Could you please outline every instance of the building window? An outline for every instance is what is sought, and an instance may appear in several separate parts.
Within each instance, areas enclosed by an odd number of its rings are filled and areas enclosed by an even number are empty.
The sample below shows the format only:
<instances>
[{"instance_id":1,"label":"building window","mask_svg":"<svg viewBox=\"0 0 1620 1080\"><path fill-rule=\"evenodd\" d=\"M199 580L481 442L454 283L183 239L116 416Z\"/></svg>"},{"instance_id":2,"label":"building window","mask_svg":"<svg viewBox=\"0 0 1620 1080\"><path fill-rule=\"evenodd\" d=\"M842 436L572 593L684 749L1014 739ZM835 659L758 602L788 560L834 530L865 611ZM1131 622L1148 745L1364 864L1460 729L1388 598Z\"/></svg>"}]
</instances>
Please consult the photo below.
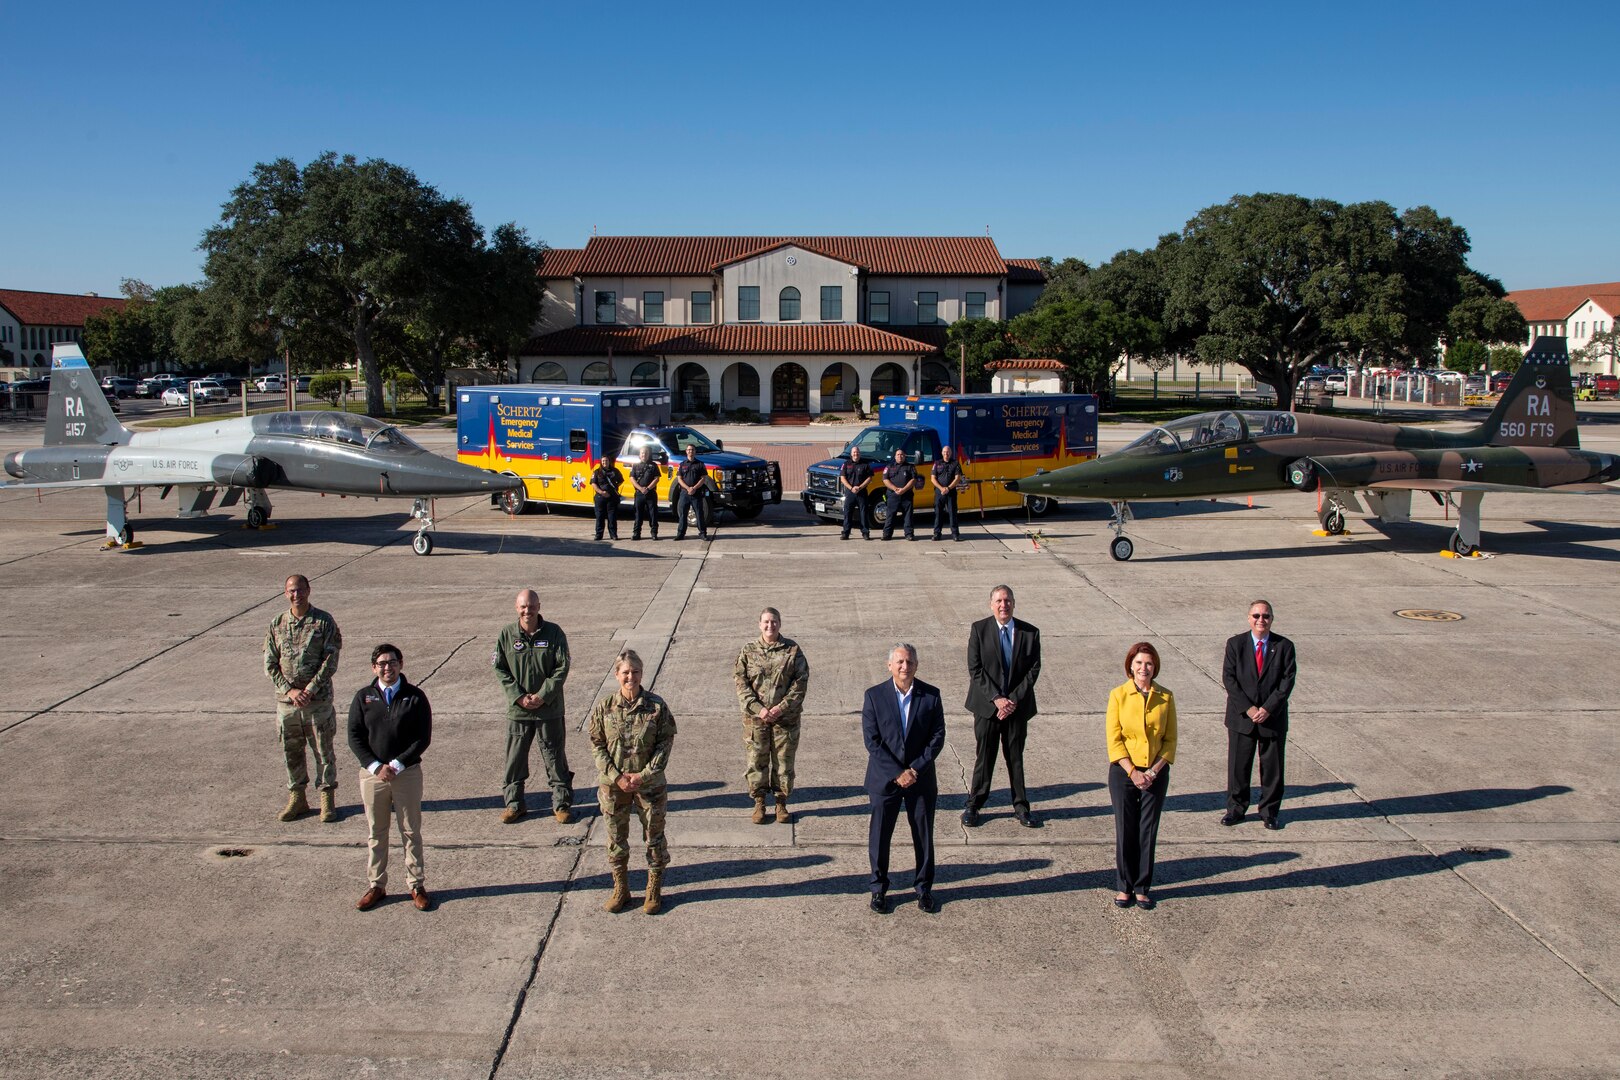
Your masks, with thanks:
<instances>
[{"instance_id":1,"label":"building window","mask_svg":"<svg viewBox=\"0 0 1620 1080\"><path fill-rule=\"evenodd\" d=\"M760 393L760 381L758 371L750 364L745 363L738 366L737 377L737 396L742 397L750 397L757 398Z\"/></svg>"},{"instance_id":2,"label":"building window","mask_svg":"<svg viewBox=\"0 0 1620 1080\"><path fill-rule=\"evenodd\" d=\"M967 292L965 303L965 318L984 318L986 314L986 292Z\"/></svg>"},{"instance_id":3,"label":"building window","mask_svg":"<svg viewBox=\"0 0 1620 1080\"><path fill-rule=\"evenodd\" d=\"M531 375L531 382L538 383L566 383L567 379L565 369L559 364L555 362L543 362L534 369Z\"/></svg>"},{"instance_id":4,"label":"building window","mask_svg":"<svg viewBox=\"0 0 1620 1080\"><path fill-rule=\"evenodd\" d=\"M837 322L842 321L842 286L822 286L820 291L821 295L821 322Z\"/></svg>"},{"instance_id":5,"label":"building window","mask_svg":"<svg viewBox=\"0 0 1620 1080\"><path fill-rule=\"evenodd\" d=\"M569 436L569 449L571 454L584 454L588 452L588 439L586 431L582 429L571 429Z\"/></svg>"},{"instance_id":6,"label":"building window","mask_svg":"<svg viewBox=\"0 0 1620 1080\"><path fill-rule=\"evenodd\" d=\"M596 323L601 324L612 324L616 322L616 293L612 291L596 291L595 295L596 315Z\"/></svg>"},{"instance_id":7,"label":"building window","mask_svg":"<svg viewBox=\"0 0 1620 1080\"><path fill-rule=\"evenodd\" d=\"M643 293L643 322L649 324L662 324L664 320L664 294L660 291L654 292L649 291Z\"/></svg>"},{"instance_id":8,"label":"building window","mask_svg":"<svg viewBox=\"0 0 1620 1080\"><path fill-rule=\"evenodd\" d=\"M779 321L800 321L800 305L801 297L800 292L797 288L790 286L783 288L779 296Z\"/></svg>"},{"instance_id":9,"label":"building window","mask_svg":"<svg viewBox=\"0 0 1620 1080\"><path fill-rule=\"evenodd\" d=\"M886 291L873 291L869 297L869 321L874 324L888 324L890 320L890 293Z\"/></svg>"},{"instance_id":10,"label":"building window","mask_svg":"<svg viewBox=\"0 0 1620 1080\"><path fill-rule=\"evenodd\" d=\"M652 360L637 365L633 370L630 378L629 385L635 387L658 387L662 385L660 365Z\"/></svg>"},{"instance_id":11,"label":"building window","mask_svg":"<svg viewBox=\"0 0 1620 1080\"><path fill-rule=\"evenodd\" d=\"M582 374L581 383L587 386L601 386L612 385L613 381L610 377L609 365L603 361L596 361L586 366Z\"/></svg>"},{"instance_id":12,"label":"building window","mask_svg":"<svg viewBox=\"0 0 1620 1080\"><path fill-rule=\"evenodd\" d=\"M694 291L691 295L691 322L695 324L706 324L713 322L712 305L712 291Z\"/></svg>"},{"instance_id":13,"label":"building window","mask_svg":"<svg viewBox=\"0 0 1620 1080\"><path fill-rule=\"evenodd\" d=\"M922 325L938 323L938 292L918 292L917 297L917 324Z\"/></svg>"},{"instance_id":14,"label":"building window","mask_svg":"<svg viewBox=\"0 0 1620 1080\"><path fill-rule=\"evenodd\" d=\"M739 286L738 291L738 311L737 316L740 321L760 321L760 299L758 286Z\"/></svg>"}]
</instances>

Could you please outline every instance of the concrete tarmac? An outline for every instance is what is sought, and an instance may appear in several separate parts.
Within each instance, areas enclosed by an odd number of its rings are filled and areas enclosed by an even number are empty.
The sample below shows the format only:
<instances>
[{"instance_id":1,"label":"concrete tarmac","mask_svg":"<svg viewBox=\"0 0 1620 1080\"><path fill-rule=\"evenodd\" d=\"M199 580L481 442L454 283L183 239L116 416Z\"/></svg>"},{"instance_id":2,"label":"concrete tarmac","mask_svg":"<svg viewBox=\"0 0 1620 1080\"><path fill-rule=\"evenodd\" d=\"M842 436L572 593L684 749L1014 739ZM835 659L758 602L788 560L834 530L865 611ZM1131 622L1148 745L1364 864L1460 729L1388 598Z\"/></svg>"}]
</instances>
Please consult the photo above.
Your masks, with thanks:
<instances>
[{"instance_id":1,"label":"concrete tarmac","mask_svg":"<svg viewBox=\"0 0 1620 1080\"><path fill-rule=\"evenodd\" d=\"M1486 560L1440 557L1451 523L1425 499L1413 524L1318 537L1311 495L1139 507L1134 561L1112 562L1103 509L1075 506L1035 523L1007 514L965 522L963 544L901 541L846 542L787 502L751 524L721 523L715 541L593 543L588 512L508 518L476 500L441 502L434 555L412 555L407 504L275 494L275 530L244 531L240 516L181 522L153 491L142 497L139 551L104 553L98 493L0 494L0 764L0 1076L23 1077L1305 1077L1605 1077L1620 1074L1620 750L1610 644L1620 627L1620 499L1497 495L1484 500ZM343 627L339 709L367 678L370 646L392 640L435 706L435 740L425 759L428 913L409 904L396 840L389 902L359 914L367 858L354 759L339 745L339 822L276 821L286 790L261 642L293 571ZM608 880L583 720L623 646L635 646L680 725L670 765L668 906L660 916L602 911ZM949 738L939 769L937 916L914 907L904 825L895 839L893 914L869 912L859 702L897 639L919 646L922 677L944 691ZM1101 710L1134 640L1155 642L1180 708L1180 746L1160 836L1154 912L1112 908L1113 849ZM578 822L553 822L544 781L531 782L528 819L499 824L504 721L489 650L526 584L569 634L574 666L567 690ZM1220 651L1255 596L1268 597L1299 652L1282 831L1220 826L1225 770ZM1044 636L1045 663L1025 762L1040 830L1017 826L1000 769L983 827L959 824L973 752L965 677L966 631L1001 581ZM770 603L812 663L792 825L751 825L731 664ZM0 429L0 451L37 443L37 426ZM1593 425L1582 445L1620 452L1617 428ZM641 899L645 864L632 826L633 891ZM1398 618L1407 609L1455 613L1449 622ZM759 448L798 437L753 429Z\"/></svg>"}]
</instances>

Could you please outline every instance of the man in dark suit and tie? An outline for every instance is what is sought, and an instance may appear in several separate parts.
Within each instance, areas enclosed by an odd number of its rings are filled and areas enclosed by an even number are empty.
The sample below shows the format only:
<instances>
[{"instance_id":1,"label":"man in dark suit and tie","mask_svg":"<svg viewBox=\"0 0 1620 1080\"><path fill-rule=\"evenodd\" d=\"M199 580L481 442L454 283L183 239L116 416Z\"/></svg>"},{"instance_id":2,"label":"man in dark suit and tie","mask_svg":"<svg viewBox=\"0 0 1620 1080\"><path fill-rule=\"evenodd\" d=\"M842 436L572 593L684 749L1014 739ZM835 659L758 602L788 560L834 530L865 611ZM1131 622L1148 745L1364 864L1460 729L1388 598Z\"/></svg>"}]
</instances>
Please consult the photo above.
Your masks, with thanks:
<instances>
[{"instance_id":1,"label":"man in dark suit and tie","mask_svg":"<svg viewBox=\"0 0 1620 1080\"><path fill-rule=\"evenodd\" d=\"M1040 824L1031 812L1024 781L1023 756L1029 719L1038 711L1034 687L1042 668L1039 629L1013 617L1015 601L1009 585L996 585L990 596L991 616L972 624L968 648L969 689L965 707L973 714L976 754L970 793L961 821L969 827L980 825L979 811L988 800L998 749L1006 763L1012 802L1017 819L1024 827L1035 828Z\"/></svg>"},{"instance_id":2,"label":"man in dark suit and tie","mask_svg":"<svg viewBox=\"0 0 1620 1080\"><path fill-rule=\"evenodd\" d=\"M1225 722L1228 732L1228 801L1222 824L1230 827L1244 820L1250 801L1253 763L1258 750L1261 788L1257 811L1266 829L1281 829L1278 813L1284 789L1284 747L1288 723L1288 701L1296 680L1295 646L1289 639L1272 633L1273 610L1268 601L1256 600L1249 607L1249 630L1228 640L1223 663L1223 681L1227 695Z\"/></svg>"},{"instance_id":3,"label":"man in dark suit and tie","mask_svg":"<svg viewBox=\"0 0 1620 1080\"><path fill-rule=\"evenodd\" d=\"M888 913L888 869L892 832L903 805L910 826L916 862L915 884L918 907L928 914L939 910L932 894L934 870L933 819L938 793L935 761L946 740L941 695L936 687L916 680L917 652L913 645L901 643L892 648L887 665L892 678L866 691L862 712L863 737L869 756L865 782L871 808L869 840L871 908L881 914Z\"/></svg>"}]
</instances>

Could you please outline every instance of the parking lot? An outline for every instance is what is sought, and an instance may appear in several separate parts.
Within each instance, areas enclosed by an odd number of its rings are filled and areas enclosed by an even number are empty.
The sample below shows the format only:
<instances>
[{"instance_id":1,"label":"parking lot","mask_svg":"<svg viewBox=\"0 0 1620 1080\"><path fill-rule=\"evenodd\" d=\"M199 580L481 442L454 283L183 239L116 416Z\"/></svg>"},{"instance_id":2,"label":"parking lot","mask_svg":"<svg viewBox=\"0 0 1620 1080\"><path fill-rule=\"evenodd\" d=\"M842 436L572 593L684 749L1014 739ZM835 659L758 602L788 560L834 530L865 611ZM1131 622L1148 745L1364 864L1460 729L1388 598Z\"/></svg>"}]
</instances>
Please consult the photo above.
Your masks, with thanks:
<instances>
[{"instance_id":1,"label":"parking lot","mask_svg":"<svg viewBox=\"0 0 1620 1080\"><path fill-rule=\"evenodd\" d=\"M1485 560L1439 556L1454 521L1423 499L1410 525L1317 537L1313 495L1138 506L1133 562L1111 561L1105 513L1085 506L1033 523L1016 514L969 520L963 544L844 542L788 499L752 524L722 523L713 542L593 543L588 513L499 514L479 500L439 504L435 555L412 555L407 503L275 494L275 530L245 531L238 516L179 522L155 491L142 495L139 551L103 553L99 492L1 493L0 755L12 780L0 794L0 1070L5 1077L265 1076L559 1077L1598 1077L1620 1062L1620 716L1606 654L1620 624L1620 499L1514 495L1484 500ZM341 702L367 679L371 644L394 641L435 707L434 743L425 757L428 913L398 899L362 915L366 834L351 754L339 742L339 823L276 821L286 794L261 641L293 571L342 625ZM867 911L861 698L896 640L912 641L948 708L938 825L940 914L908 904L909 847L896 837L896 912ZM601 910L608 880L582 723L620 648L636 647L680 726L671 763L667 909L657 917ZM1157 911L1115 911L1102 708L1132 641L1155 642L1180 708L1181 739L1160 839ZM518 588L533 584L574 653L567 694L578 823L558 826L534 783L527 820L499 823L504 720L488 657ZM1256 595L1268 598L1300 653L1282 831L1220 827L1225 765L1220 649ZM958 824L974 749L964 700L967 628L1003 581L1044 636L1045 662L1025 762L1041 830L1018 828L999 771L985 826ZM765 604L775 605L812 665L792 825L751 825L731 664ZM729 448L787 460L859 429L715 429ZM1620 429L1599 412L1582 434L1587 448L1620 453ZM0 423L0 452L38 444L38 423ZM632 827L632 890L641 896L644 862ZM428 429L421 440L449 453L454 430ZM1140 430L1105 425L1105 451Z\"/></svg>"}]
</instances>

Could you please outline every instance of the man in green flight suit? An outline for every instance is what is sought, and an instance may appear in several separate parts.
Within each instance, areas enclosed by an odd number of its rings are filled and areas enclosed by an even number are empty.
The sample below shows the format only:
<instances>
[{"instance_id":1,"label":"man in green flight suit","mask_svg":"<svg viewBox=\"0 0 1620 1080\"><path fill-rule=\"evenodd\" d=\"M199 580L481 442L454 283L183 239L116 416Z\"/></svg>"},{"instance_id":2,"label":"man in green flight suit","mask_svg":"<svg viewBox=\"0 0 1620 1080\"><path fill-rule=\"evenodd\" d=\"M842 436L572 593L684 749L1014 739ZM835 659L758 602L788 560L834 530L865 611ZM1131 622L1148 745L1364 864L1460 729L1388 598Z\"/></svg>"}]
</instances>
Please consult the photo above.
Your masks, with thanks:
<instances>
[{"instance_id":1,"label":"man in green flight suit","mask_svg":"<svg viewBox=\"0 0 1620 1080\"><path fill-rule=\"evenodd\" d=\"M565 712L563 686L569 671L570 661L567 638L559 626L542 618L538 593L530 588L518 593L514 606L519 619L501 630L492 658L492 666L506 696L508 722L502 823L513 824L526 815L525 784L529 776L529 751L537 736L552 795L553 814L558 822L566 824L573 820L571 812L573 774L568 767L565 746Z\"/></svg>"}]
</instances>

